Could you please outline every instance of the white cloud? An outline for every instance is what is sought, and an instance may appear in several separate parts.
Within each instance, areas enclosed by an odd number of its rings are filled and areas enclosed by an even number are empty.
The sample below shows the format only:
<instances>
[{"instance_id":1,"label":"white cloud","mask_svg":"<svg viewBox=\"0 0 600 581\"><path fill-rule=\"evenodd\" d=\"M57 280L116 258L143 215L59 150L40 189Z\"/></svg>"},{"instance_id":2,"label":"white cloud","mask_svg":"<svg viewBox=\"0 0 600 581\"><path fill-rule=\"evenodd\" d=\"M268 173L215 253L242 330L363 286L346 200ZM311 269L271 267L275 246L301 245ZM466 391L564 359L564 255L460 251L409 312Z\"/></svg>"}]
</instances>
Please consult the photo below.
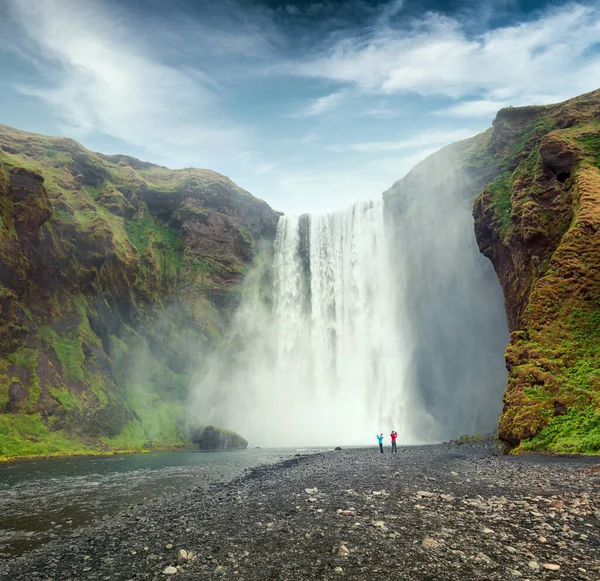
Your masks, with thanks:
<instances>
[{"instance_id":1,"label":"white cloud","mask_svg":"<svg viewBox=\"0 0 600 581\"><path fill-rule=\"evenodd\" d=\"M448 107L434 111L434 114L455 117L489 117L494 115L500 109L512 104L508 101L503 101L482 99L480 100L474 100L466 101L452 105Z\"/></svg>"},{"instance_id":2,"label":"white cloud","mask_svg":"<svg viewBox=\"0 0 600 581\"><path fill-rule=\"evenodd\" d=\"M385 141L354 143L344 147L342 150L352 150L362 152L375 152L396 151L408 149L416 149L428 146L436 145L438 148L450 143L471 137L477 133L477 131L466 129L453 129L451 130L431 130L425 131L411 137L395 141ZM333 149L339 151L341 149Z\"/></svg>"},{"instance_id":3,"label":"white cloud","mask_svg":"<svg viewBox=\"0 0 600 581\"><path fill-rule=\"evenodd\" d=\"M78 135L102 133L155 152L174 147L187 150L188 155L193 149L214 151L220 148L230 148L242 140L241 131L215 120L218 107L218 86L209 76L196 69L180 69L164 64L152 56L149 47L138 44L140 36L124 24L118 11L107 9L106 5L88 0L60 0L40 2L33 0L9 0L8 5L20 29L13 37L22 52L26 51L46 76L45 81L35 86L20 86L21 92L38 97L51 106L63 121L66 133Z\"/></svg>"},{"instance_id":4,"label":"white cloud","mask_svg":"<svg viewBox=\"0 0 600 581\"><path fill-rule=\"evenodd\" d=\"M469 22L431 13L404 23L403 28L387 26L375 27L370 35L351 36L335 43L325 54L288 65L288 72L295 75L328 79L347 86L355 86L365 91L384 94L413 93L425 96L445 96L457 99L479 97L471 106L475 116L483 115L482 110L494 101L527 103L554 100L565 95L574 95L596 88L600 77L600 57L596 49L600 39L600 7L591 5L568 4L558 8L552 8L531 21L490 30L474 37L467 32ZM453 111L461 117L467 110L466 106Z\"/></svg>"},{"instance_id":5,"label":"white cloud","mask_svg":"<svg viewBox=\"0 0 600 581\"><path fill-rule=\"evenodd\" d=\"M333 111L340 103L345 95L341 92L323 96L314 100L304 108L297 112L289 116L294 117L310 117L322 115Z\"/></svg>"}]
</instances>

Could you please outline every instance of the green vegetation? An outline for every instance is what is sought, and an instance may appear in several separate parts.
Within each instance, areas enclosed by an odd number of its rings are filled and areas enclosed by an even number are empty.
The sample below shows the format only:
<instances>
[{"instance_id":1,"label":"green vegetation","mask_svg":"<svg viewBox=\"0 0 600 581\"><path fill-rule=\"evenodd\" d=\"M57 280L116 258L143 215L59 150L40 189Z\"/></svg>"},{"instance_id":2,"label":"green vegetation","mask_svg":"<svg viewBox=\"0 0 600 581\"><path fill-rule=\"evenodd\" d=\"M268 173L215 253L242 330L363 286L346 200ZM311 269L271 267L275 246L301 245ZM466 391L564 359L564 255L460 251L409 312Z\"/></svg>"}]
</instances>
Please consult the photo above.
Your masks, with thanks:
<instances>
[{"instance_id":1,"label":"green vegetation","mask_svg":"<svg viewBox=\"0 0 600 581\"><path fill-rule=\"evenodd\" d=\"M42 420L40 414L0 414L0 460L16 457L73 454L87 454L95 451L81 442L68 438L63 431L51 431Z\"/></svg>"},{"instance_id":2,"label":"green vegetation","mask_svg":"<svg viewBox=\"0 0 600 581\"><path fill-rule=\"evenodd\" d=\"M491 195L491 199L493 207L500 224L500 228L502 233L506 232L510 226L511 222L511 216L512 206L511 201L512 187L512 175L505 171L494 181L487 186Z\"/></svg>"},{"instance_id":3,"label":"green vegetation","mask_svg":"<svg viewBox=\"0 0 600 581\"><path fill-rule=\"evenodd\" d=\"M567 414L553 417L549 420L548 424L534 439L526 441L522 444L523 451L538 451L549 450L556 453L575 453L594 454L600 452L600 409L593 409L588 407L583 409L570 409Z\"/></svg>"},{"instance_id":4,"label":"green vegetation","mask_svg":"<svg viewBox=\"0 0 600 581\"><path fill-rule=\"evenodd\" d=\"M495 125L493 138L504 146L495 152L499 173L477 198L475 209L476 230L493 261L504 288L509 318L514 330L505 355L510 371L498 436L514 451L545 450L553 452L596 453L600 451L598 433L600 402L600 242L595 234L600 223L600 124L597 119L600 112L600 92L595 92L560 105L509 110Z\"/></svg>"},{"instance_id":5,"label":"green vegetation","mask_svg":"<svg viewBox=\"0 0 600 581\"><path fill-rule=\"evenodd\" d=\"M229 306L234 301L259 230L274 230L278 216L263 202L256 199L225 177L208 170L172 170L124 156L105 156L91 152L72 140L25 133L0 125L0 260L5 268L0 286L3 309L0 313L0 417L6 437L0 456L9 457L44 454L104 452L181 445L186 439L180 420L187 401L191 374L198 355L220 341ZM18 210L19 233L15 227Z\"/></svg>"}]
</instances>

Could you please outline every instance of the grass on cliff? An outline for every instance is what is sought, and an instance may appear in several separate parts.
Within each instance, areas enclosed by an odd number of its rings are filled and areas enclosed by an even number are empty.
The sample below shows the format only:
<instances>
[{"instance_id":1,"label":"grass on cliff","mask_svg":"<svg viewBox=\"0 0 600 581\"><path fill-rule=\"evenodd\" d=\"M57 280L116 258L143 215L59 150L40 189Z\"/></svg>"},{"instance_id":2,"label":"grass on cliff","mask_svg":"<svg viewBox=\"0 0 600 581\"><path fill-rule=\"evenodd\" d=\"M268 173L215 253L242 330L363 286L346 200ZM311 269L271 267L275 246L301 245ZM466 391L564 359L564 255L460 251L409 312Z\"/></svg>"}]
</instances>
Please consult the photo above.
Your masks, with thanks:
<instances>
[{"instance_id":1,"label":"grass on cliff","mask_svg":"<svg viewBox=\"0 0 600 581\"><path fill-rule=\"evenodd\" d=\"M62 431L51 431L42 420L40 414L0 414L0 460L17 457L71 454L86 454L94 452L92 448L79 441L70 438Z\"/></svg>"},{"instance_id":2,"label":"grass on cliff","mask_svg":"<svg viewBox=\"0 0 600 581\"><path fill-rule=\"evenodd\" d=\"M487 187L491 195L492 204L499 224L501 233L505 233L509 229L511 222L512 205L511 198L513 185L511 172L503 172L496 180L490 183Z\"/></svg>"}]
</instances>

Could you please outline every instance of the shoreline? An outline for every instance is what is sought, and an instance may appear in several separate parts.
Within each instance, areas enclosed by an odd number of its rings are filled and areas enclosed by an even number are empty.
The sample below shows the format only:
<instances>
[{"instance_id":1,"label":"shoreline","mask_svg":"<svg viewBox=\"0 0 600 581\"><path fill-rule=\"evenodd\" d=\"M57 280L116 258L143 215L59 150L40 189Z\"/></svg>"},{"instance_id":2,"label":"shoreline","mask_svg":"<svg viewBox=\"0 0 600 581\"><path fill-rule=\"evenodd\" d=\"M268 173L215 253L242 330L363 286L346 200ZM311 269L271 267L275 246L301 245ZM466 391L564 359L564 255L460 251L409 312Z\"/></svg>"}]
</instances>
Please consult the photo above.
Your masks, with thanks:
<instances>
[{"instance_id":1,"label":"shoreline","mask_svg":"<svg viewBox=\"0 0 600 581\"><path fill-rule=\"evenodd\" d=\"M275 464L256 467L231 481L160 498L131 508L22 556L0 562L0 577L18 581L42 579L129 580L170 578L162 572L173 566L175 579L233 578L251 581L341 578L363 580L374 578L396 580L503 580L515 578L596 580L600 575L600 465L593 456L499 456L491 441L399 448L397 456L372 449L355 449L299 455ZM192 552L193 558L178 565L178 549Z\"/></svg>"},{"instance_id":2,"label":"shoreline","mask_svg":"<svg viewBox=\"0 0 600 581\"><path fill-rule=\"evenodd\" d=\"M48 460L62 458L78 458L135 454L140 453L144 454L156 452L173 451L179 451L194 450L196 449L185 445L167 445L158 447L134 449L119 449L102 451L102 450L78 453L59 452L48 454L34 455L16 456L10 457L4 456L0 456L0 463L7 463L15 461L22 461L46 459Z\"/></svg>"}]
</instances>

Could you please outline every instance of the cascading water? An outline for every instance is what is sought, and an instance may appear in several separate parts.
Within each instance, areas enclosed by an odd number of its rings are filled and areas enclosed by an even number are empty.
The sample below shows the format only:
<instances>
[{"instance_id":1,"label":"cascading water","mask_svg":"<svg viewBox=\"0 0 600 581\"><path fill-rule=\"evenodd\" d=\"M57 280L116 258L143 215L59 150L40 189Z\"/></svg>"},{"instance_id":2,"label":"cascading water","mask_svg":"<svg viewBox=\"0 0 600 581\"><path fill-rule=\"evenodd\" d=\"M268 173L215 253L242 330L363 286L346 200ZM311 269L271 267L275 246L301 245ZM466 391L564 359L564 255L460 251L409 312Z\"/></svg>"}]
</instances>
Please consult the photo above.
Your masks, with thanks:
<instances>
[{"instance_id":1,"label":"cascading water","mask_svg":"<svg viewBox=\"0 0 600 581\"><path fill-rule=\"evenodd\" d=\"M376 432L397 429L401 442L414 442L414 421L419 417L406 382L407 354L409 350L402 335L391 267L383 211L383 201L356 204L343 212L324 215L280 218L275 242L273 265L267 285L273 287L266 301L257 280L250 280L234 325L235 335L227 350L231 358L226 365L220 358L204 381L199 393L213 393L217 383L227 392L226 401L211 399L217 419L238 430L253 442L264 444L363 444L373 440ZM203 401L205 411L212 403Z\"/></svg>"},{"instance_id":2,"label":"cascading water","mask_svg":"<svg viewBox=\"0 0 600 581\"><path fill-rule=\"evenodd\" d=\"M359 203L340 213L281 218L273 248L258 255L257 265L248 276L226 343L216 352L201 375L192 410L201 422L232 428L257 445L317 445L373 443L376 432L397 429L400 443L440 441L463 434L495 430L507 376L502 356L508 336L501 289L490 262L479 253L473 231L472 209L474 197L483 185L476 168L462 169L462 150L471 143L466 140L430 156L384 194L384 201Z\"/></svg>"}]
</instances>

